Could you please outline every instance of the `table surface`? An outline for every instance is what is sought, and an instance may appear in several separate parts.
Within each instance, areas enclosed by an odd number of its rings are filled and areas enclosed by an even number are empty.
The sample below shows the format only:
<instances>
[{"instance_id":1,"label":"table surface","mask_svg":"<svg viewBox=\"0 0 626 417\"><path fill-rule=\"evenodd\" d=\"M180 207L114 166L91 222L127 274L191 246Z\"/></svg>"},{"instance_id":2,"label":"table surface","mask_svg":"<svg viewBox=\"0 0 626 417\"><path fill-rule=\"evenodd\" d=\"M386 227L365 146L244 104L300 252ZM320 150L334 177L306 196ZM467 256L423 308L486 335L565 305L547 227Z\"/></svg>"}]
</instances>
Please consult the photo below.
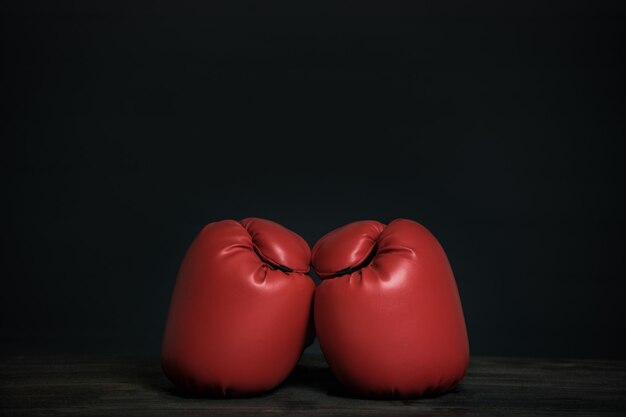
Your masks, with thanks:
<instances>
[{"instance_id":1,"label":"table surface","mask_svg":"<svg viewBox=\"0 0 626 417\"><path fill-rule=\"evenodd\" d=\"M479 416L626 415L626 361L502 358L480 357L473 358L467 375L456 391L439 397L406 401L370 400L351 398L343 391L331 373L322 356L305 354L289 378L277 389L260 397L241 399L214 399L190 397L176 389L161 373L158 358L30 356L0 358L0 415L30 416L59 415L112 416L236 415L285 414L297 416L320 415L329 416L360 415L393 416Z\"/></svg>"}]
</instances>

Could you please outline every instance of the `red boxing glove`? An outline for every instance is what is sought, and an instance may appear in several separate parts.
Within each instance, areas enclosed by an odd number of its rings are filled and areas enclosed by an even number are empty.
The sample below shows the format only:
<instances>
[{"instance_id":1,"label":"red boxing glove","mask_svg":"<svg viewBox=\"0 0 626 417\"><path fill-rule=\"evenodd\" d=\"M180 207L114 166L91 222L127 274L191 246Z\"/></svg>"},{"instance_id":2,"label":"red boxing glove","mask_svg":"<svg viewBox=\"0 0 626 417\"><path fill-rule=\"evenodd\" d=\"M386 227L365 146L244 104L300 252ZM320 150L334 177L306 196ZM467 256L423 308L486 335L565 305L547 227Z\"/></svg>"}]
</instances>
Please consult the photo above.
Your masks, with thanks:
<instances>
[{"instance_id":1,"label":"red boxing glove","mask_svg":"<svg viewBox=\"0 0 626 417\"><path fill-rule=\"evenodd\" d=\"M375 221L362 221L349 224L330 232L318 241L312 251L312 266L323 281L316 290L314 311L317 336L324 354L333 372L343 385L359 395L383 398L407 398L425 395L436 395L453 389L465 375L469 360L469 348L463 312L454 277L446 255L438 242L428 230L416 222L398 218L387 226Z\"/></svg>"},{"instance_id":2,"label":"red boxing glove","mask_svg":"<svg viewBox=\"0 0 626 417\"><path fill-rule=\"evenodd\" d=\"M166 326L162 350L162 368L167 377L179 387L202 395L235 396L253 395L274 388L284 380L295 366L305 346L315 285L309 275L310 249L305 241L297 234L271 221L251 218L241 221L227 220L208 224L193 241L184 258L177 277Z\"/></svg>"}]
</instances>

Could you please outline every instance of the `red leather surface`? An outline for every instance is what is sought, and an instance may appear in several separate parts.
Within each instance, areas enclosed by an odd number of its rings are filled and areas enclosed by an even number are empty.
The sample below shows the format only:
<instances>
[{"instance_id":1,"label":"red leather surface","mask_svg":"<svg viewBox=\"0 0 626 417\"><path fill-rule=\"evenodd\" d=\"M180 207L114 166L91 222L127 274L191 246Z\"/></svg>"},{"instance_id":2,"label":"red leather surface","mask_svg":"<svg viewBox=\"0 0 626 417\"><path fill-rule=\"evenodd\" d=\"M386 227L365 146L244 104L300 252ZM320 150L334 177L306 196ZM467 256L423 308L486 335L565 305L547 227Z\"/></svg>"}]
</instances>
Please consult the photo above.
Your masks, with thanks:
<instances>
[{"instance_id":1,"label":"red leather surface","mask_svg":"<svg viewBox=\"0 0 626 417\"><path fill-rule=\"evenodd\" d=\"M212 223L204 227L188 249L179 271L171 301L162 348L162 368L167 377L181 388L201 394L224 396L251 395L272 389L285 379L297 362L305 345L315 284L305 273L309 270L310 249L302 237L275 223L260 219L246 219L240 222L228 220Z\"/></svg>"},{"instance_id":2,"label":"red leather surface","mask_svg":"<svg viewBox=\"0 0 626 417\"><path fill-rule=\"evenodd\" d=\"M386 226L376 221L364 221L352 223L328 233L317 242L312 251L312 265L324 281L316 289L314 313L316 330L323 353L336 376L347 388L358 394L373 397L406 398L443 393L454 388L464 376L469 363L469 347L464 318L455 280L447 258L440 244L428 230L416 222L398 219ZM362 265L372 249L377 251L367 266ZM339 276L336 271L363 267Z\"/></svg>"}]
</instances>

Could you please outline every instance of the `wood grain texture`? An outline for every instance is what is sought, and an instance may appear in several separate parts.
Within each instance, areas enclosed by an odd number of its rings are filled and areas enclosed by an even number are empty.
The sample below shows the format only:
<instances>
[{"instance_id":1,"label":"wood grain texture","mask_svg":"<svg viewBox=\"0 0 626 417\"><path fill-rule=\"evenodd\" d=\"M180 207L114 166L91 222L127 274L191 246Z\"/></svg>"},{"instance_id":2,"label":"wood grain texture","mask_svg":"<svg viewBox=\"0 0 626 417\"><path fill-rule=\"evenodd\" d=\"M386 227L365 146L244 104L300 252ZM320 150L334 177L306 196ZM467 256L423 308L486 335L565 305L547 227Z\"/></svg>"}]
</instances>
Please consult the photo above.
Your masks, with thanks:
<instances>
[{"instance_id":1,"label":"wood grain texture","mask_svg":"<svg viewBox=\"0 0 626 417\"><path fill-rule=\"evenodd\" d=\"M607 415L622 416L626 414L626 362L578 360L544 360L501 358L473 358L468 374L457 391L439 397L407 401L385 401L351 398L341 389L321 356L305 355L287 381L274 391L260 397L241 399L211 399L190 397L174 388L161 372L158 358L67 357L11 357L0 360L0 415L13 416L83 415L88 416L216 416L227 415L250 416L285 414L297 416L323 415L328 416L364 415L369 416L500 416Z\"/></svg>"}]
</instances>

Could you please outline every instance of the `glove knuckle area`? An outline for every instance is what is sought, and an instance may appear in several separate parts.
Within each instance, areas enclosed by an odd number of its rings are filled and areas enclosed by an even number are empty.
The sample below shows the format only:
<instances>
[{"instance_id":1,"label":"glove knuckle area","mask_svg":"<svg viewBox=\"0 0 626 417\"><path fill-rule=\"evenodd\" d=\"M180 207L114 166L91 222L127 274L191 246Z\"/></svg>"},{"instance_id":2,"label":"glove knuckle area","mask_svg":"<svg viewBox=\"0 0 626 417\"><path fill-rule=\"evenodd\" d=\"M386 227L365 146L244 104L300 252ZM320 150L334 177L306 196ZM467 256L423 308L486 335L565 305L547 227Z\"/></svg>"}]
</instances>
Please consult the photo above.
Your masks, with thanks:
<instances>
[{"instance_id":1,"label":"glove knuckle area","mask_svg":"<svg viewBox=\"0 0 626 417\"><path fill-rule=\"evenodd\" d=\"M422 252L426 249L443 250L436 239L427 228L414 221L405 219L396 219L388 225L380 237L380 246L390 250L394 249L409 250L415 253Z\"/></svg>"},{"instance_id":2,"label":"glove knuckle area","mask_svg":"<svg viewBox=\"0 0 626 417\"><path fill-rule=\"evenodd\" d=\"M239 222L249 235L252 241L254 249L259 257L264 261L286 272L297 272L304 273L308 272L311 252L307 242L300 236L294 232L274 222L268 220L256 218L248 218Z\"/></svg>"},{"instance_id":3,"label":"glove knuckle area","mask_svg":"<svg viewBox=\"0 0 626 417\"><path fill-rule=\"evenodd\" d=\"M365 263L375 251L378 239L385 227L382 223L375 221L360 221L354 222L334 230L324 236L317 242L312 251L312 264L317 274L323 279L341 275L343 271L356 268Z\"/></svg>"}]
</instances>

